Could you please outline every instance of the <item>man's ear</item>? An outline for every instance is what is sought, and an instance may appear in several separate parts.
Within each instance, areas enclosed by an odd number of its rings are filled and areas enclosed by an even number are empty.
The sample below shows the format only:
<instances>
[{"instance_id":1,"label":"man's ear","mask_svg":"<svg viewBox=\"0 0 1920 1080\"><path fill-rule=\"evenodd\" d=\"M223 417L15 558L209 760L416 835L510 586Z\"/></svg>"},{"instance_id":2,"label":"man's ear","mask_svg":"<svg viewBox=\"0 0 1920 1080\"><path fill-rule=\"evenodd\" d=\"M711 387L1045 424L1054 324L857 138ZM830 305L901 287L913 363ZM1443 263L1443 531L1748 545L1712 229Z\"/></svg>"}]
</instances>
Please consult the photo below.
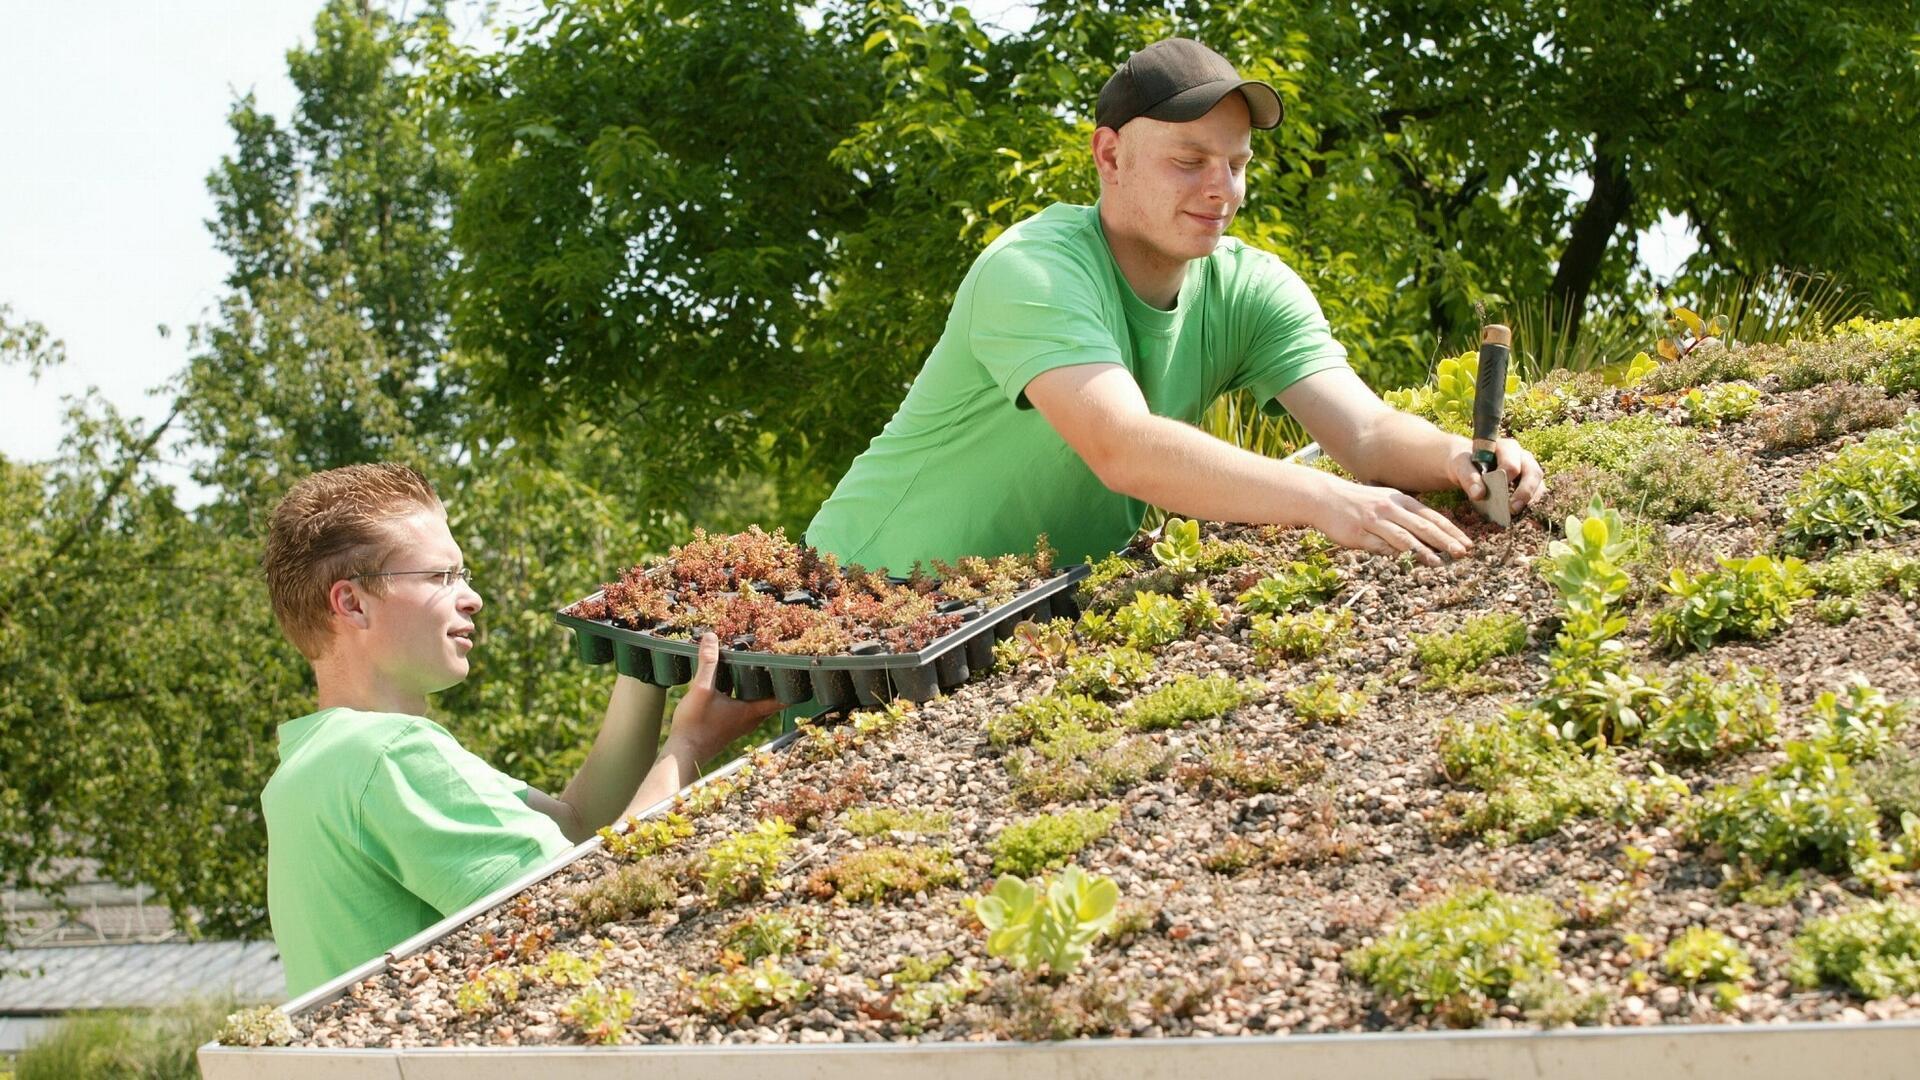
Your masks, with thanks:
<instances>
[{"instance_id":1,"label":"man's ear","mask_svg":"<svg viewBox=\"0 0 1920 1080\"><path fill-rule=\"evenodd\" d=\"M343 619L356 628L365 629L370 625L365 602L367 595L363 588L355 581L343 579L335 581L329 589L328 598L330 616L335 619Z\"/></svg>"},{"instance_id":2,"label":"man's ear","mask_svg":"<svg viewBox=\"0 0 1920 1080\"><path fill-rule=\"evenodd\" d=\"M1112 184L1117 182L1119 174L1118 158L1120 138L1119 132L1113 128L1097 127L1093 132L1090 147L1102 184Z\"/></svg>"}]
</instances>

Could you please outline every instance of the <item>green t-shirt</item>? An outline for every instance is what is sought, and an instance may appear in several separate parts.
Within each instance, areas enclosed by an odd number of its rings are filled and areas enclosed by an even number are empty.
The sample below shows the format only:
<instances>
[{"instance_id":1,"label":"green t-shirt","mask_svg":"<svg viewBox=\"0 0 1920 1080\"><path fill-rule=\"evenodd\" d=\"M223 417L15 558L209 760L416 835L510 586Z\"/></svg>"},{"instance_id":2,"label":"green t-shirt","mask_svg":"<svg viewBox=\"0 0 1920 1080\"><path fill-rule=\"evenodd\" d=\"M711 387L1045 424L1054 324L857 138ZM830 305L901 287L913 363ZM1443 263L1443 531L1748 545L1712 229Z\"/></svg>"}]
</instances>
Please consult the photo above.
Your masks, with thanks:
<instances>
[{"instance_id":1,"label":"green t-shirt","mask_svg":"<svg viewBox=\"0 0 1920 1080\"><path fill-rule=\"evenodd\" d=\"M1274 396L1302 377L1347 363L1313 295L1297 275L1273 255L1225 237L1210 256L1191 262L1174 310L1158 310L1137 297L1113 260L1095 207L1057 204L1007 230L979 256L959 288L945 330L893 418L854 463L806 530L807 541L850 562L904 572L916 561L1030 550L1041 531L1068 561L1103 555L1123 545L1140 525L1145 504L1109 490L1023 396L1027 384L1044 370L1091 363L1120 363L1132 373L1153 413L1195 424L1220 394L1246 387L1271 412Z\"/></svg>"},{"instance_id":2,"label":"green t-shirt","mask_svg":"<svg viewBox=\"0 0 1920 1080\"><path fill-rule=\"evenodd\" d=\"M297 996L365 962L571 847L555 823L519 798L526 787L462 748L442 726L424 717L330 708L279 726L280 763L261 795L268 836L268 902L273 934L283 961L289 996Z\"/></svg>"}]
</instances>

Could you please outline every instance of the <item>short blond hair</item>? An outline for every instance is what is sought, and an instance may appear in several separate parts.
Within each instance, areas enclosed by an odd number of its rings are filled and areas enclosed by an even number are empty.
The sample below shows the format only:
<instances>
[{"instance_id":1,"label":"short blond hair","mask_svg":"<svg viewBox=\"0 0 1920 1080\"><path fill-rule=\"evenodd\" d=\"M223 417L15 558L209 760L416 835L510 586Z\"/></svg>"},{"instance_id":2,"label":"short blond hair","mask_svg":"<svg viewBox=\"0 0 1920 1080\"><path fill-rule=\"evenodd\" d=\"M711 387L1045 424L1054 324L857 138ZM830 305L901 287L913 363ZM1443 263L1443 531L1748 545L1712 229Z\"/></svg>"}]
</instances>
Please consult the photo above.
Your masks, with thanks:
<instances>
[{"instance_id":1,"label":"short blond hair","mask_svg":"<svg viewBox=\"0 0 1920 1080\"><path fill-rule=\"evenodd\" d=\"M300 480L275 507L268 529L263 566L274 615L286 637L310 660L323 656L331 641L329 592L336 581L380 570L397 542L391 523L421 510L445 511L427 478L409 466L390 463L350 465L317 473ZM369 578L365 587L378 595L385 579Z\"/></svg>"}]
</instances>

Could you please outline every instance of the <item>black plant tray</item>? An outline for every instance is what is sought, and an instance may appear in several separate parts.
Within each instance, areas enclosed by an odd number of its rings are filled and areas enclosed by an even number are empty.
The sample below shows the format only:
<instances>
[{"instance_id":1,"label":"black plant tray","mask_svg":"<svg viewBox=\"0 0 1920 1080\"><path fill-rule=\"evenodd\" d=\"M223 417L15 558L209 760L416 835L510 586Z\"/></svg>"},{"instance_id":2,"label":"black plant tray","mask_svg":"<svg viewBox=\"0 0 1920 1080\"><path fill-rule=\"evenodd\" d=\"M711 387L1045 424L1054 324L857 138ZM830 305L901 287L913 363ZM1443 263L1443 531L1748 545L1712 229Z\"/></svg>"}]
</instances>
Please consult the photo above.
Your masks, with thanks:
<instances>
[{"instance_id":1,"label":"black plant tray","mask_svg":"<svg viewBox=\"0 0 1920 1080\"><path fill-rule=\"evenodd\" d=\"M1092 568L1080 563L1028 589L1003 605L965 617L966 621L917 652L832 655L779 654L722 649L715 688L743 700L775 698L788 705L814 700L827 709L877 705L898 697L921 703L993 667L993 643L1011 636L1020 621L1079 616L1074 587ZM697 659L698 642L672 639L562 612L556 618L574 632L578 654L590 664L614 663L619 672L661 688L690 682Z\"/></svg>"}]
</instances>

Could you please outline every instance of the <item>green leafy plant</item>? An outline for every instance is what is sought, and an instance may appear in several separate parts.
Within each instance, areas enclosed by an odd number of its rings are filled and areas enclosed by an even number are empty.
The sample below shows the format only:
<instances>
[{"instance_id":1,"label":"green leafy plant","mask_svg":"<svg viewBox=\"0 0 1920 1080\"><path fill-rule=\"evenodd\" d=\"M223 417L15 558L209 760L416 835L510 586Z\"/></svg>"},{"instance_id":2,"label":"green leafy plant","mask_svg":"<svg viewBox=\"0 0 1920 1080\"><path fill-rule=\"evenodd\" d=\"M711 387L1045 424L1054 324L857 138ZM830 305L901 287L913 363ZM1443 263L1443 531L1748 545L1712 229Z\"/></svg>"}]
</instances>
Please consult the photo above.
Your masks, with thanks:
<instances>
[{"instance_id":1,"label":"green leafy plant","mask_svg":"<svg viewBox=\"0 0 1920 1080\"><path fill-rule=\"evenodd\" d=\"M1303 660L1315 658L1331 648L1337 648L1350 638L1354 624L1352 612L1344 608L1337 611L1321 610L1275 616L1255 614L1250 623L1250 642L1260 663L1269 665L1282 660Z\"/></svg>"},{"instance_id":2,"label":"green leafy plant","mask_svg":"<svg viewBox=\"0 0 1920 1080\"><path fill-rule=\"evenodd\" d=\"M632 919L656 910L671 908L680 894L684 862L656 857L647 861L619 867L579 889L573 895L574 903L589 926Z\"/></svg>"},{"instance_id":3,"label":"green leafy plant","mask_svg":"<svg viewBox=\"0 0 1920 1080\"><path fill-rule=\"evenodd\" d=\"M942 835L952 828L952 815L945 811L924 811L885 807L863 807L847 811L840 821L854 836L871 837L894 833L917 835Z\"/></svg>"},{"instance_id":4,"label":"green leafy plant","mask_svg":"<svg viewBox=\"0 0 1920 1080\"><path fill-rule=\"evenodd\" d=\"M836 897L851 903L869 902L874 904L955 884L961 880L961 874L949 851L923 846L898 847L879 846L848 854L811 875L806 886L810 893L821 898Z\"/></svg>"},{"instance_id":5,"label":"green leafy plant","mask_svg":"<svg viewBox=\"0 0 1920 1080\"><path fill-rule=\"evenodd\" d=\"M1808 565L1807 580L1817 593L1852 599L1880 589L1894 589L1905 599L1920 598L1920 559L1888 551L1870 551L1839 555L1823 562Z\"/></svg>"},{"instance_id":6,"label":"green leafy plant","mask_svg":"<svg viewBox=\"0 0 1920 1080\"><path fill-rule=\"evenodd\" d=\"M1884 693L1863 679L1856 677L1848 682L1841 695L1827 690L1818 696L1812 706L1814 720L1809 739L1818 748L1842 754L1854 761L1875 757L1892 744L1895 733L1904 724L1909 707L1908 703L1890 701Z\"/></svg>"},{"instance_id":7,"label":"green leafy plant","mask_svg":"<svg viewBox=\"0 0 1920 1080\"><path fill-rule=\"evenodd\" d=\"M1064 865L1089 844L1106 836L1121 815L1118 805L1097 809L1074 809L1027 818L1008 825L995 837L990 846L994 858L993 869L996 874L1014 874L1024 877Z\"/></svg>"},{"instance_id":8,"label":"green leafy plant","mask_svg":"<svg viewBox=\"0 0 1920 1080\"><path fill-rule=\"evenodd\" d=\"M1120 696L1129 688L1143 681L1152 671L1152 656L1134 647L1120 645L1073 657L1067 663L1066 669L1056 684L1056 692L1070 696L1077 694L1102 699L1112 699Z\"/></svg>"},{"instance_id":9,"label":"green leafy plant","mask_svg":"<svg viewBox=\"0 0 1920 1080\"><path fill-rule=\"evenodd\" d=\"M581 1032L588 1040L607 1045L619 1044L627 1022L635 1009L636 995L631 989L609 989L596 983L584 988L560 1007L558 1014L562 1020Z\"/></svg>"},{"instance_id":10,"label":"green leafy plant","mask_svg":"<svg viewBox=\"0 0 1920 1080\"><path fill-rule=\"evenodd\" d=\"M1086 958L1093 943L1109 928L1115 917L1120 890L1108 877L1087 874L1076 866L1069 866L1054 876L1030 881L1010 875L1000 876L991 893L975 900L975 913L988 931L987 951L1029 975L1045 971L1057 977L1072 973Z\"/></svg>"},{"instance_id":11,"label":"green leafy plant","mask_svg":"<svg viewBox=\"0 0 1920 1080\"><path fill-rule=\"evenodd\" d=\"M1287 690L1283 696L1302 720L1319 723L1343 723L1357 717L1370 700L1370 695L1363 691L1342 691L1338 689L1337 678L1329 672L1305 684Z\"/></svg>"},{"instance_id":12,"label":"green leafy plant","mask_svg":"<svg viewBox=\"0 0 1920 1080\"><path fill-rule=\"evenodd\" d=\"M1874 433L1809 472L1787 500L1780 544L1786 551L1801 553L1829 544L1843 545L1900 531L1912 523L1920 502L1920 412L1915 412L1896 428Z\"/></svg>"},{"instance_id":13,"label":"green leafy plant","mask_svg":"<svg viewBox=\"0 0 1920 1080\"><path fill-rule=\"evenodd\" d=\"M1205 791L1213 790L1235 796L1294 790L1324 773L1326 761L1315 752L1295 759L1276 755L1256 757L1231 739L1221 738L1202 744L1200 760L1175 769L1175 779L1186 786Z\"/></svg>"},{"instance_id":14,"label":"green leafy plant","mask_svg":"<svg viewBox=\"0 0 1920 1080\"><path fill-rule=\"evenodd\" d=\"M714 1018L731 1019L761 1014L772 1008L787 1006L806 999L812 995L815 986L783 969L774 957L766 956L757 963L731 971L716 973L689 980L687 987L690 1008Z\"/></svg>"},{"instance_id":15,"label":"green leafy plant","mask_svg":"<svg viewBox=\"0 0 1920 1080\"><path fill-rule=\"evenodd\" d=\"M1890 398L1878 387L1841 383L1828 388L1817 396L1781 404L1765 410L1754 420L1753 429L1763 448L1770 452L1792 451L1825 444L1847 433L1890 426L1898 422L1907 411L1906 402Z\"/></svg>"},{"instance_id":16,"label":"green leafy plant","mask_svg":"<svg viewBox=\"0 0 1920 1080\"><path fill-rule=\"evenodd\" d=\"M1343 583L1339 572L1321 555L1307 559L1292 561L1282 570L1260 580L1237 597L1236 602L1248 614L1282 615L1303 604L1323 603L1338 593Z\"/></svg>"},{"instance_id":17,"label":"green leafy plant","mask_svg":"<svg viewBox=\"0 0 1920 1080\"><path fill-rule=\"evenodd\" d=\"M1654 616L1649 635L1657 645L1675 651L1687 648L1703 651L1722 639L1763 640L1791 621L1792 604L1809 593L1804 564L1792 555L1778 560L1769 555L1756 555L1744 559L1721 557L1718 569L1694 574L1676 566L1663 589L1675 598L1675 603Z\"/></svg>"},{"instance_id":18,"label":"green leafy plant","mask_svg":"<svg viewBox=\"0 0 1920 1080\"><path fill-rule=\"evenodd\" d=\"M1165 523L1161 540L1152 545L1152 554L1159 564L1176 572L1191 572L1197 568L1203 551L1198 521L1170 518Z\"/></svg>"},{"instance_id":19,"label":"green leafy plant","mask_svg":"<svg viewBox=\"0 0 1920 1080\"><path fill-rule=\"evenodd\" d=\"M1492 613L1467 619L1457 631L1414 636L1417 661L1427 674L1424 687L1439 687L1468 692L1491 689L1491 681L1481 674L1482 669L1496 657L1518 654L1525 648L1528 638L1526 623L1520 615L1512 613Z\"/></svg>"},{"instance_id":20,"label":"green leafy plant","mask_svg":"<svg viewBox=\"0 0 1920 1080\"><path fill-rule=\"evenodd\" d=\"M1422 416L1457 434L1468 434L1471 430L1479 358L1478 351L1440 359L1435 368L1430 386L1388 391L1382 396L1387 403L1400 410ZM1503 394L1510 399L1522 389L1519 374L1509 371Z\"/></svg>"},{"instance_id":21,"label":"green leafy plant","mask_svg":"<svg viewBox=\"0 0 1920 1080\"><path fill-rule=\"evenodd\" d=\"M717 905L761 894L770 886L781 861L793 843L794 828L790 823L778 820L762 820L752 829L716 843L709 848L701 860L700 871L707 897Z\"/></svg>"},{"instance_id":22,"label":"green leafy plant","mask_svg":"<svg viewBox=\"0 0 1920 1080\"><path fill-rule=\"evenodd\" d=\"M990 744L999 747L1038 741L1043 742L1076 734L1105 731L1118 723L1110 706L1085 695L1054 693L1019 704L1012 709L989 720L986 729Z\"/></svg>"},{"instance_id":23,"label":"green leafy plant","mask_svg":"<svg viewBox=\"0 0 1920 1080\"><path fill-rule=\"evenodd\" d=\"M1156 649L1185 637L1188 632L1188 606L1177 598L1156 592L1142 592L1112 614L1112 625L1127 645L1139 649Z\"/></svg>"},{"instance_id":24,"label":"green leafy plant","mask_svg":"<svg viewBox=\"0 0 1920 1080\"><path fill-rule=\"evenodd\" d=\"M694 830L691 819L681 814L670 811L659 817L645 820L629 819L627 832L617 832L610 826L597 832L608 854L631 859L643 859L664 853L693 835Z\"/></svg>"},{"instance_id":25,"label":"green leafy plant","mask_svg":"<svg viewBox=\"0 0 1920 1080\"><path fill-rule=\"evenodd\" d=\"M1868 1000L1920 992L1920 909L1908 901L1869 902L1851 911L1813 921L1794 939L1790 972L1795 982L1807 988L1829 983L1846 986Z\"/></svg>"},{"instance_id":26,"label":"green leafy plant","mask_svg":"<svg viewBox=\"0 0 1920 1080\"><path fill-rule=\"evenodd\" d=\"M1547 836L1575 817L1601 817L1626 825L1667 813L1686 796L1686 784L1655 766L1647 780L1631 779L1622 774L1610 749L1600 746L1585 754L1573 743L1552 734L1534 713L1517 712L1471 724L1451 721L1443 728L1440 745L1441 772L1451 782L1479 790L1479 796L1453 801L1458 824L1442 825L1441 832L1461 831L1482 836L1495 845Z\"/></svg>"},{"instance_id":27,"label":"green leafy plant","mask_svg":"<svg viewBox=\"0 0 1920 1080\"><path fill-rule=\"evenodd\" d=\"M1080 733L1040 742L1011 756L1008 763L1016 799L1023 805L1032 806L1115 794L1147 779L1164 775L1172 765L1173 751L1143 737L1123 739L1116 732Z\"/></svg>"},{"instance_id":28,"label":"green leafy plant","mask_svg":"<svg viewBox=\"0 0 1920 1080\"><path fill-rule=\"evenodd\" d=\"M1682 984L1690 986L1702 983L1742 983L1753 976L1753 968L1739 944L1722 932L1706 927L1694 926L1677 936L1662 955L1662 965L1670 977Z\"/></svg>"},{"instance_id":29,"label":"green leafy plant","mask_svg":"<svg viewBox=\"0 0 1920 1080\"><path fill-rule=\"evenodd\" d=\"M1177 728L1192 722L1221 716L1260 695L1266 688L1256 680L1237 681L1227 676L1200 677L1189 674L1181 674L1161 688L1138 698L1122 716L1124 722L1136 730L1147 731Z\"/></svg>"},{"instance_id":30,"label":"green leafy plant","mask_svg":"<svg viewBox=\"0 0 1920 1080\"><path fill-rule=\"evenodd\" d=\"M610 943L603 938L599 950L592 955L584 956L555 949L537 963L521 965L518 974L523 983L531 982L563 987L583 987L595 982L603 969Z\"/></svg>"},{"instance_id":31,"label":"green leafy plant","mask_svg":"<svg viewBox=\"0 0 1920 1080\"><path fill-rule=\"evenodd\" d=\"M1672 695L1670 704L1646 728L1646 742L1662 755L1675 760L1703 762L1721 754L1740 751L1764 744L1774 735L1779 704L1779 687L1761 671L1729 665L1718 677L1701 670L1688 671Z\"/></svg>"},{"instance_id":32,"label":"green leafy plant","mask_svg":"<svg viewBox=\"0 0 1920 1080\"><path fill-rule=\"evenodd\" d=\"M939 974L951 967L953 960L949 954L941 953L926 961L910 957L902 962L900 969L885 977L883 981L891 984L893 991L887 1000L887 1008L898 1017L903 1030L910 1034L917 1034L925 1029L930 1020L964 1001L987 986L984 976L972 968L962 968L952 978L938 979Z\"/></svg>"},{"instance_id":33,"label":"green leafy plant","mask_svg":"<svg viewBox=\"0 0 1920 1080\"><path fill-rule=\"evenodd\" d=\"M1514 896L1483 887L1452 892L1402 917L1372 942L1345 955L1347 968L1383 994L1409 999L1418 1008L1459 1026L1474 1024L1495 1011L1516 985L1559 972L1559 918L1553 905L1541 898Z\"/></svg>"},{"instance_id":34,"label":"green leafy plant","mask_svg":"<svg viewBox=\"0 0 1920 1080\"><path fill-rule=\"evenodd\" d=\"M1698 842L1717 846L1737 873L1750 881L1769 871L1790 872L1805 866L1835 873L1850 872L1872 885L1885 884L1889 870L1888 859L1878 833L1878 811L1856 782L1855 773L1842 755L1796 740L1785 745L1787 760L1766 774L1743 784L1719 786L1698 798L1687 823Z\"/></svg>"},{"instance_id":35,"label":"green leafy plant","mask_svg":"<svg viewBox=\"0 0 1920 1080\"><path fill-rule=\"evenodd\" d=\"M1751 414L1760 401L1761 391L1753 385L1745 382L1729 382L1706 388L1693 388L1680 396L1679 405L1689 424L1712 429L1720 427L1723 423L1741 420Z\"/></svg>"},{"instance_id":36,"label":"green leafy plant","mask_svg":"<svg viewBox=\"0 0 1920 1080\"><path fill-rule=\"evenodd\" d=\"M803 913L774 911L748 915L729 925L721 934L719 939L723 950L743 963L751 963L767 957L779 958L793 954L816 937L817 928L813 920Z\"/></svg>"}]
</instances>

